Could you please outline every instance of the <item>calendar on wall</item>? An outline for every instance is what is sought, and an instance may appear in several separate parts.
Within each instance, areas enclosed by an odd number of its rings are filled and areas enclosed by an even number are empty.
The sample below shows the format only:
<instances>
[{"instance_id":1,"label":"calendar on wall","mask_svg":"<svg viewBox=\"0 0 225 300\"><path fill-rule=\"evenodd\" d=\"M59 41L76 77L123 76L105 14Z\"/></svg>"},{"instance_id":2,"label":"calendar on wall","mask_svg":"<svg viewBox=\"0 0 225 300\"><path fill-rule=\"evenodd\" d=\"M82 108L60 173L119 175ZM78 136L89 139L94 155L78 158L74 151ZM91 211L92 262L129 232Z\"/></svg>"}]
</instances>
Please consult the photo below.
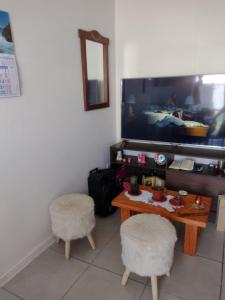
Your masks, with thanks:
<instances>
[{"instance_id":1,"label":"calendar on wall","mask_svg":"<svg viewBox=\"0 0 225 300\"><path fill-rule=\"evenodd\" d=\"M15 58L16 57L12 55L0 54L0 97L20 96L20 92L18 75L16 63Z\"/></svg>"},{"instance_id":2,"label":"calendar on wall","mask_svg":"<svg viewBox=\"0 0 225 300\"><path fill-rule=\"evenodd\" d=\"M0 11L0 97L9 97L20 96L20 92L19 79L16 61L15 55L14 44L12 38L11 29L9 21L9 17L8 12Z\"/></svg>"}]
</instances>

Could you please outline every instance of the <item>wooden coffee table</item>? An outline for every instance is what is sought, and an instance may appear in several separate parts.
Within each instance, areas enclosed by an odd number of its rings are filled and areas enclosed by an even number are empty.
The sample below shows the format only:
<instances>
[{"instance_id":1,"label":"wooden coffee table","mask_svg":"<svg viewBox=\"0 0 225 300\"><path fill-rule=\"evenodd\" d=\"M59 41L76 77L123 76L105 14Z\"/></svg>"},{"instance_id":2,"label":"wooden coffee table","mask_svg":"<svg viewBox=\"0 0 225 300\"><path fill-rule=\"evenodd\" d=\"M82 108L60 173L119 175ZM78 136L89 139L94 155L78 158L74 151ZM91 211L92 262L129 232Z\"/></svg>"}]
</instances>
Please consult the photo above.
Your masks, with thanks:
<instances>
[{"instance_id":1,"label":"wooden coffee table","mask_svg":"<svg viewBox=\"0 0 225 300\"><path fill-rule=\"evenodd\" d=\"M138 201L132 201L125 195L125 191L123 191L112 201L112 205L121 208L121 221L123 222L132 215L136 213L151 213L158 214L172 221L176 221L185 224L184 252L187 255L195 256L196 252L197 240L201 229L206 227L208 222L208 218L211 206L212 199L209 197L201 196L202 203L205 205L204 209L198 210L192 207L192 205L195 201L197 195L189 194L183 197L184 207L175 209L175 212L170 213L166 209L159 206L155 206ZM206 213L206 215L200 216L181 216L178 214L185 214L196 212ZM178 195L176 191L167 190L167 194L172 195ZM141 186L140 190L147 190L151 192L151 188Z\"/></svg>"}]
</instances>

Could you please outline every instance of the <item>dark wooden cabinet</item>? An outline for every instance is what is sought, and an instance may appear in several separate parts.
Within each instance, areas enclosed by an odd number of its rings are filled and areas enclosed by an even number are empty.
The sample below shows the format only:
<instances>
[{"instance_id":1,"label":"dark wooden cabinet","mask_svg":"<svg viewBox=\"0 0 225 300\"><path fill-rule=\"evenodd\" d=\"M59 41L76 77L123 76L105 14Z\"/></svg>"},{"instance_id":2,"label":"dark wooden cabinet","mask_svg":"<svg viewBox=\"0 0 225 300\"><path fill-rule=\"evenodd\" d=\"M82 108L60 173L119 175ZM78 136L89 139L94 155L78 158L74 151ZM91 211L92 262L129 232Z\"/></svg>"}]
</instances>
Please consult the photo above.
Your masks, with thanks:
<instances>
[{"instance_id":1,"label":"dark wooden cabinet","mask_svg":"<svg viewBox=\"0 0 225 300\"><path fill-rule=\"evenodd\" d=\"M182 189L187 190L193 193L197 194L201 193L203 195L211 196L215 196L219 194L220 193L225 192L225 177L219 176L221 175L216 176L200 174L195 173L181 170L167 169L166 172L166 183L168 187L168 188L179 189L182 187Z\"/></svg>"},{"instance_id":2,"label":"dark wooden cabinet","mask_svg":"<svg viewBox=\"0 0 225 300\"><path fill-rule=\"evenodd\" d=\"M225 177L219 176L221 175L216 176L203 174L199 174L187 171L170 169L166 169L166 185L168 189L181 190L179 189L186 190L191 193L204 195L207 196L211 196L214 200L212 204L212 210L215 211L217 207L217 201L216 201L218 194L225 192Z\"/></svg>"},{"instance_id":3,"label":"dark wooden cabinet","mask_svg":"<svg viewBox=\"0 0 225 300\"><path fill-rule=\"evenodd\" d=\"M192 171L188 171L169 169L169 165L175 154L186 156L194 156L197 163L198 158L207 158L221 160L225 160L225 150L215 149L183 148L168 146L164 147L160 145L155 145L140 143L127 142L116 144L110 147L111 167L115 168L124 165L129 175L135 175L139 176L146 175L156 175L166 180L166 186L168 189L179 190L186 190L191 193L213 197L212 211L216 211L217 205L217 195L225 191L225 177L221 175L214 176L208 172L207 165L203 165L204 172L200 173L195 173ZM125 162L120 162L116 161L117 151L122 151L126 153L126 150L130 150L140 152L148 152L165 153L168 157L167 165L162 166L158 166L152 158L147 159L146 165L137 164L137 157L133 155L131 163ZM125 158L132 156L124 154Z\"/></svg>"}]
</instances>

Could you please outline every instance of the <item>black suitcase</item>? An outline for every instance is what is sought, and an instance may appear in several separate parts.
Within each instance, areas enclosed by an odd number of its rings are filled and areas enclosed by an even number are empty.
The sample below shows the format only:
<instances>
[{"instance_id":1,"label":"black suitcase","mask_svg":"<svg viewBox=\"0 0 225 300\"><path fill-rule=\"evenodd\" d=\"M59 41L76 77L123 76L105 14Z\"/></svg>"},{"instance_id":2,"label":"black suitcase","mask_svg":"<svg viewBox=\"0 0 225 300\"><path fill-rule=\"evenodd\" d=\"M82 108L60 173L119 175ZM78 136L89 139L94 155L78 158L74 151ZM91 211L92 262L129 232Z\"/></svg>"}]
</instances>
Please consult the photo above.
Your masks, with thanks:
<instances>
[{"instance_id":1,"label":"black suitcase","mask_svg":"<svg viewBox=\"0 0 225 300\"><path fill-rule=\"evenodd\" d=\"M113 213L116 209L111 203L114 198L120 193L122 189L116 179L116 174L114 170L112 169L100 169L96 168L96 169L90 171L88 178L88 187L89 195L94 199L95 205L95 214L100 216L105 217Z\"/></svg>"}]
</instances>

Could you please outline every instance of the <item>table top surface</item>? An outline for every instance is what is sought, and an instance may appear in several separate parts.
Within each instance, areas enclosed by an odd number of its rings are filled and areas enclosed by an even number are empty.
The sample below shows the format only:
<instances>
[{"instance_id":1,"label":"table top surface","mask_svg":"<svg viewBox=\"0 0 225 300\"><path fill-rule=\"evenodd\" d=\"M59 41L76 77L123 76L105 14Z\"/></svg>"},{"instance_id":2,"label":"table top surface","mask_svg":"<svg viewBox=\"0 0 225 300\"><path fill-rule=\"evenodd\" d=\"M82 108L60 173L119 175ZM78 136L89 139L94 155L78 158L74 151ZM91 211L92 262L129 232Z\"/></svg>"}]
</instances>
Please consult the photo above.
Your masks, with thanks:
<instances>
[{"instance_id":1,"label":"table top surface","mask_svg":"<svg viewBox=\"0 0 225 300\"><path fill-rule=\"evenodd\" d=\"M173 221L177 221L183 223L200 227L207 227L208 219L212 201L211 197L201 196L201 201L204 205L204 209L197 209L192 207L193 203L195 203L196 197L198 195L190 194L183 197L183 201L184 207L175 208L175 212L169 212L164 208L160 206L156 206L146 203L139 201L134 201L129 199L125 194L126 191L122 191L112 202L112 205L117 207L122 208L128 209L135 212L144 213L153 213L158 214L169 219ZM207 215L201 216L181 216L178 214L187 213L207 213ZM167 190L165 194L175 196L179 193L177 191ZM151 187L140 186L140 190L146 190L150 192L152 191Z\"/></svg>"}]
</instances>

